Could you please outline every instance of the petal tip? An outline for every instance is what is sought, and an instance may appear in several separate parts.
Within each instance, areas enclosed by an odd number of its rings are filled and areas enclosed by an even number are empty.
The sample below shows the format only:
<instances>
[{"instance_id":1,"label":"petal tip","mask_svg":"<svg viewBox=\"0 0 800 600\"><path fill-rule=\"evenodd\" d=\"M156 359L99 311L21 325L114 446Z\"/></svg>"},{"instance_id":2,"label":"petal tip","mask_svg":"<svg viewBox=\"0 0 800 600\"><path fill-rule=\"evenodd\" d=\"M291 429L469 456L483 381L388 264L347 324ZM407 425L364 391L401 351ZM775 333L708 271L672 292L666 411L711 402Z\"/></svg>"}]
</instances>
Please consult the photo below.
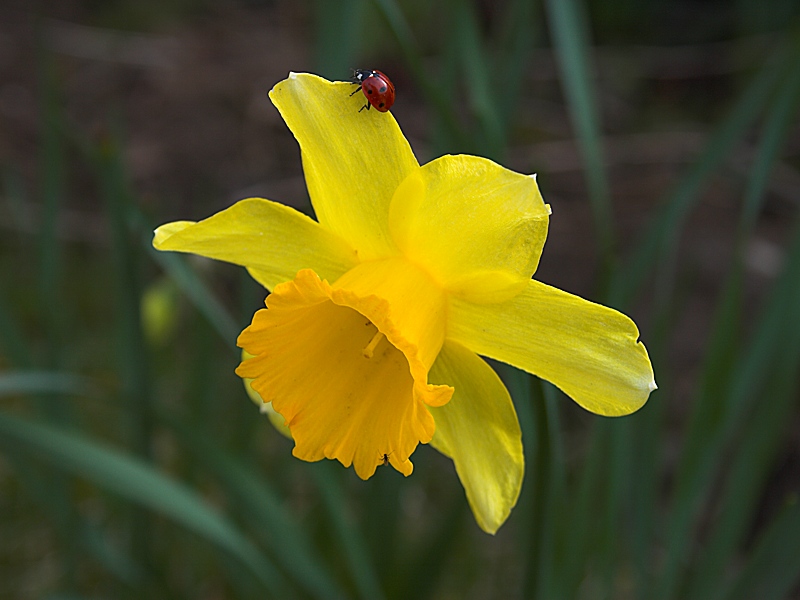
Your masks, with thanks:
<instances>
[{"instance_id":1,"label":"petal tip","mask_svg":"<svg viewBox=\"0 0 800 600\"><path fill-rule=\"evenodd\" d=\"M410 476L413 471L413 464L408 458L404 460L398 459L393 458L393 455L389 454L388 456L388 460L392 467L406 477Z\"/></svg>"},{"instance_id":2,"label":"petal tip","mask_svg":"<svg viewBox=\"0 0 800 600\"><path fill-rule=\"evenodd\" d=\"M166 232L164 226L156 228L153 232L152 246L156 249L160 249L164 242L167 237L169 237L169 233Z\"/></svg>"},{"instance_id":3,"label":"petal tip","mask_svg":"<svg viewBox=\"0 0 800 600\"><path fill-rule=\"evenodd\" d=\"M178 221L164 224L154 230L154 236L152 242L153 248L160 250L176 250L181 251L181 248L173 244L167 244L167 241L174 235L192 226L196 222L186 221Z\"/></svg>"}]
</instances>

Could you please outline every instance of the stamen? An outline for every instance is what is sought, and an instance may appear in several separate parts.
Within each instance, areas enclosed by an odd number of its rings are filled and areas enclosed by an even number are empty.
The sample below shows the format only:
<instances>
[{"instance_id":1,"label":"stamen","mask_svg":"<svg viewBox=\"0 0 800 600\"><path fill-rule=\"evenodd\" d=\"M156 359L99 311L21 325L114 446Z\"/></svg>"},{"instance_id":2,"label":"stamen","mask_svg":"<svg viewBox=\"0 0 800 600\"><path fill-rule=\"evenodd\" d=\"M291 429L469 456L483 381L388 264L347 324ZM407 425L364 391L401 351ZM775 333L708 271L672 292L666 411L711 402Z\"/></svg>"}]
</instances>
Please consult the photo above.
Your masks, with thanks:
<instances>
[{"instance_id":1,"label":"stamen","mask_svg":"<svg viewBox=\"0 0 800 600\"><path fill-rule=\"evenodd\" d=\"M363 356L366 358L372 358L374 350L378 344L383 338L383 334L378 330L369 343L362 351Z\"/></svg>"}]
</instances>

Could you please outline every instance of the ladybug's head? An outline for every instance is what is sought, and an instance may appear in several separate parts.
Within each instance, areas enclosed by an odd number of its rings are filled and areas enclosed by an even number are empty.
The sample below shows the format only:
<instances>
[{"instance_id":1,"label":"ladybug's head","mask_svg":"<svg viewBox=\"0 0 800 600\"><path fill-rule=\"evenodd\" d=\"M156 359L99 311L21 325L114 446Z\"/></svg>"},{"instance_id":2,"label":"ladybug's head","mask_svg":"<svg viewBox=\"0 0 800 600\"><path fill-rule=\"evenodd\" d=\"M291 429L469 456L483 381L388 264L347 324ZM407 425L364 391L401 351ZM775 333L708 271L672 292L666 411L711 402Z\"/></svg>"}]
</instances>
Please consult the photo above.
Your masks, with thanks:
<instances>
[{"instance_id":1,"label":"ladybug's head","mask_svg":"<svg viewBox=\"0 0 800 600\"><path fill-rule=\"evenodd\" d=\"M365 79L373 75L373 71L371 70L357 69L353 69L353 75L351 79L354 83L358 83L358 84L362 83Z\"/></svg>"}]
</instances>

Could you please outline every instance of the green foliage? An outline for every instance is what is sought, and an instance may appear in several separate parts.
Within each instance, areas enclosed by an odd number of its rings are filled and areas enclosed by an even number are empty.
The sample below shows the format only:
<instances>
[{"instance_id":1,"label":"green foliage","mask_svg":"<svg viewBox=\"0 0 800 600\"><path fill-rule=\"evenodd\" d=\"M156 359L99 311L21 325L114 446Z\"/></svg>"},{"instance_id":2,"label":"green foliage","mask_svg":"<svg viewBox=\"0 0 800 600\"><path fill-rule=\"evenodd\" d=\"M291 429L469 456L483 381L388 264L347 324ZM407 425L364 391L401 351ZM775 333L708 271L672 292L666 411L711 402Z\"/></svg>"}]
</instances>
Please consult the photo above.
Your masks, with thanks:
<instances>
[{"instance_id":1,"label":"green foliage","mask_svg":"<svg viewBox=\"0 0 800 600\"><path fill-rule=\"evenodd\" d=\"M730 91L708 111L717 114L695 155L684 158L660 198L652 198L638 239L623 239L624 221L613 196L618 184L605 159L604 117L614 94L602 88L625 63L604 61L600 79L595 74L606 40L644 54L649 37L666 44L672 31L655 20L666 3L619 0L601 7L577 0L508 0L487 11L487 3L452 0L439 4L394 0L307 2L319 72L344 80L349 67L390 60L425 105L431 154L470 152L526 166L529 147L558 137L529 116L536 108L559 105L576 144L585 188L580 210L593 225L596 299L650 318L639 320L660 388L639 413L616 421L582 415L553 387L512 369L500 370L516 402L524 437L527 473L519 505L495 539L475 527L450 462L424 447L415 454L415 472L409 480L382 469L367 483L332 462L310 465L291 458L291 447L252 406L233 371L239 355L233 341L262 298L249 287L230 284L232 270L209 273L183 256L151 250L154 217L129 179L122 119L101 115L101 132L80 130L65 113L65 91L53 53L41 42L36 66L39 83L37 218L33 220L19 164L0 164L9 225L18 235L0 238L0 400L0 552L18 560L13 570L0 566L0 595L50 597L149 597L404 598L449 597L733 599L796 597L800 578L800 490L789 476L775 485L776 474L797 434L800 357L800 225L783 226L780 270L754 293L746 261L777 171L797 179L797 119L800 108L800 35L792 2L779 3L781 19L744 0L724 14L732 46L758 32L767 49L741 70L721 75ZM697 368L687 375L672 355L684 350L678 322L692 295L687 227L710 188L731 180L740 200L721 271L721 287L705 293L716 308ZM103 212L109 252L88 252L60 237L58 225L75 180L89 181ZM56 562L32 591L15 588L26 566L10 540L36 540ZM157 344L144 335L142 300L154 284L168 293ZM94 24L117 23L135 4L120 2L97 11ZM531 64L554 71L546 90L535 88ZM183 2L172 2L167 21L194 15ZM142 27L165 18L137 12ZM616 116L636 133L642 121ZM783 221L799 223L796 204ZM409 110L401 89L396 111ZM243 10L272 10L253 1Z\"/></svg>"}]
</instances>

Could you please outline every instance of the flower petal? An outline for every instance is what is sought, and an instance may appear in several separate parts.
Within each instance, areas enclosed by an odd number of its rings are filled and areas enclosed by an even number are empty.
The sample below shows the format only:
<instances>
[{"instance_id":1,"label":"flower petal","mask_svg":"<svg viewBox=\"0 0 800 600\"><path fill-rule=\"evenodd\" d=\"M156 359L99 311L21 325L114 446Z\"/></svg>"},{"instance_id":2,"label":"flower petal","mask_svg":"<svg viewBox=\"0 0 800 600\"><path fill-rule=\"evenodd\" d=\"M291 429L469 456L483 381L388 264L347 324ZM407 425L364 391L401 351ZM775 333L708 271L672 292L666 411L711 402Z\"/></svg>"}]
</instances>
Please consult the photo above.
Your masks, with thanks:
<instances>
[{"instance_id":1,"label":"flower petal","mask_svg":"<svg viewBox=\"0 0 800 600\"><path fill-rule=\"evenodd\" d=\"M508 517L519 496L524 473L524 459L519 422L509 393L493 369L474 353L457 343L447 340L430 373L431 380L452 385L455 389L452 399L444 406L430 409L436 424L436 431L431 443L439 451L452 458L478 525L486 532L494 534Z\"/></svg>"},{"instance_id":2,"label":"flower petal","mask_svg":"<svg viewBox=\"0 0 800 600\"><path fill-rule=\"evenodd\" d=\"M651 363L644 345L638 341L639 332L632 320L615 310L590 302L531 279L523 294L499 304L480 305L457 298L451 299L447 337L459 342L476 353L514 365L553 383L584 408L599 415L618 416L633 413L641 407L656 387Z\"/></svg>"},{"instance_id":3,"label":"flower petal","mask_svg":"<svg viewBox=\"0 0 800 600\"><path fill-rule=\"evenodd\" d=\"M392 195L401 181L419 166L408 143L392 115L372 110L358 111L365 103L365 97L354 84L346 82L332 83L315 75L291 73L289 78L276 85L269 96L300 144L306 181L310 197L320 223L350 243L357 250L360 261L385 257L397 253L388 231L388 213Z\"/></svg>"},{"instance_id":4,"label":"flower petal","mask_svg":"<svg viewBox=\"0 0 800 600\"><path fill-rule=\"evenodd\" d=\"M386 461L408 476L413 468L409 458L418 444L430 442L435 425L426 405L424 394L426 386L434 396L442 390L453 390L447 386L427 386L416 381L404 354L380 328L385 324L388 302L369 296L361 306L355 293L332 288L311 270L302 270L293 281L279 285L267 299L268 309L257 312L251 325L242 332L237 343L255 357L243 361L236 371L242 378L252 378L251 387L285 419L295 441L294 456L310 462L333 457L346 466L353 464L359 477L367 479Z\"/></svg>"},{"instance_id":5,"label":"flower petal","mask_svg":"<svg viewBox=\"0 0 800 600\"><path fill-rule=\"evenodd\" d=\"M260 414L266 414L269 420L273 426L280 434L289 439L293 439L284 418L274 410L271 402L265 402L261 396L252 387L252 378L243 378L243 383L248 396L255 405L258 406ZM251 358L254 356L243 350L242 353L242 362Z\"/></svg>"},{"instance_id":6,"label":"flower petal","mask_svg":"<svg viewBox=\"0 0 800 600\"><path fill-rule=\"evenodd\" d=\"M271 290L279 283L293 279L299 270L309 267L326 279L334 280L356 264L356 254L344 241L308 217L290 207L263 199L251 198L240 202L200 222L181 221L166 224L156 229L153 244L156 249L192 253L245 266L259 283Z\"/></svg>"},{"instance_id":7,"label":"flower petal","mask_svg":"<svg viewBox=\"0 0 800 600\"><path fill-rule=\"evenodd\" d=\"M405 355L419 395L429 406L439 406L447 402L452 394L452 388L448 386L432 386L427 383L427 375L439 352L445 337L446 319L446 297L426 273L404 258L392 258L384 260L362 263L351 270L334 283L334 302L352 307L368 317L389 340L396 347Z\"/></svg>"},{"instance_id":8,"label":"flower petal","mask_svg":"<svg viewBox=\"0 0 800 600\"><path fill-rule=\"evenodd\" d=\"M404 254L425 268L450 291L478 302L494 302L504 300L520 292L536 270L547 233L550 210L543 200L534 177L519 174L504 168L485 158L460 155L441 157L412 172L395 192L390 211L390 228L395 241Z\"/></svg>"}]
</instances>

